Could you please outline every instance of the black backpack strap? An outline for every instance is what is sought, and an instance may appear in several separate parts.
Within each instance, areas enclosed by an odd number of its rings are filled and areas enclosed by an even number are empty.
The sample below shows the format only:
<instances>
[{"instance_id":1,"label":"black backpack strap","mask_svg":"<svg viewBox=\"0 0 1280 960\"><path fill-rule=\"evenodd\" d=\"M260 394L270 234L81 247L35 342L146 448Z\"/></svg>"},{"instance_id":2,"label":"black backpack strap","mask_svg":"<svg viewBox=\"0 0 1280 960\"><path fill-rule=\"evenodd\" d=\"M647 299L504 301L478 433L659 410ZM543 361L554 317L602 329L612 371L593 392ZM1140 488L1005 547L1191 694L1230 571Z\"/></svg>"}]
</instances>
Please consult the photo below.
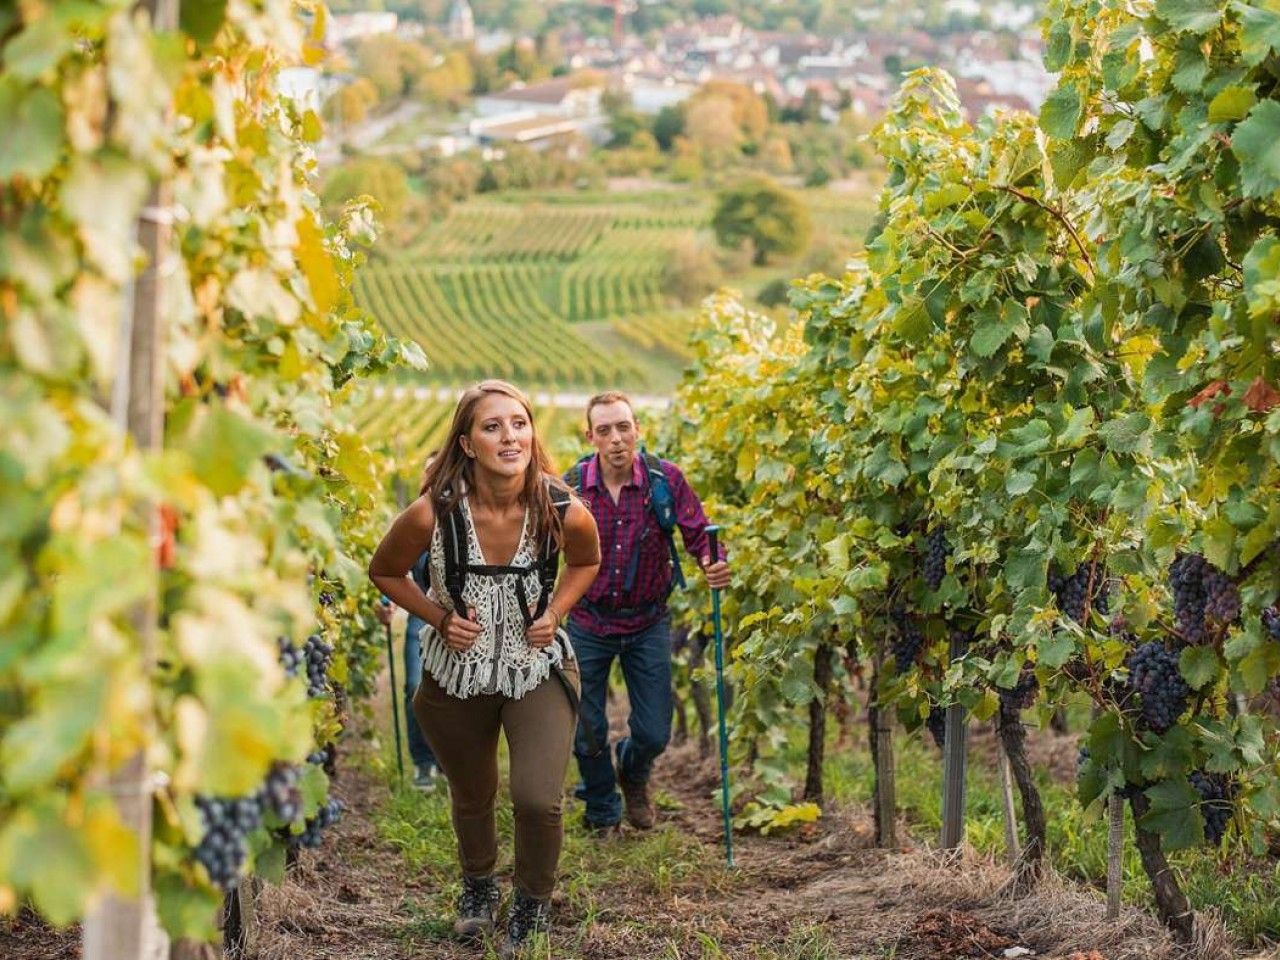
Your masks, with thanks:
<instances>
[{"instance_id":1,"label":"black backpack strap","mask_svg":"<svg viewBox=\"0 0 1280 960\"><path fill-rule=\"evenodd\" d=\"M468 612L464 596L466 574L470 561L468 540L465 521L462 515L461 498L438 520L442 525L442 534L445 577L445 590L450 599L457 614L466 619Z\"/></svg>"},{"instance_id":2,"label":"black backpack strap","mask_svg":"<svg viewBox=\"0 0 1280 960\"><path fill-rule=\"evenodd\" d=\"M552 537L548 537L543 545L539 566L541 590L536 610L529 622L532 623L544 614L554 588L558 573L560 553ZM549 492L552 503L558 514L562 526L573 495L567 490L557 485L549 483ZM522 604L525 602L522 588L518 588Z\"/></svg>"}]
</instances>

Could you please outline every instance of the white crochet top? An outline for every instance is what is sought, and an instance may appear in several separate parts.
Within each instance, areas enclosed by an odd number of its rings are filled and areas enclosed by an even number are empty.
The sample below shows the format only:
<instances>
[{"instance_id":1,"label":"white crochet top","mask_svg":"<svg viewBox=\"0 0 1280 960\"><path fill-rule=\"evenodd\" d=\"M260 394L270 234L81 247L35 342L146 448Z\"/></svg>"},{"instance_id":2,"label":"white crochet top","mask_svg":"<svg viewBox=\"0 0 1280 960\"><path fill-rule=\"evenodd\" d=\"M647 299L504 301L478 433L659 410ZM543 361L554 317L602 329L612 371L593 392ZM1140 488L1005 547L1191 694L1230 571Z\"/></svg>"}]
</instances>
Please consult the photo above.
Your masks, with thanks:
<instances>
[{"instance_id":1,"label":"white crochet top","mask_svg":"<svg viewBox=\"0 0 1280 960\"><path fill-rule=\"evenodd\" d=\"M423 667L449 695L461 698L496 693L518 700L549 677L552 667L575 657L567 633L562 626L553 642L543 649L530 648L525 636L526 626L515 582L522 578L530 610L536 609L541 595L541 582L538 572L539 552L530 535L528 514L526 510L520 542L508 566L529 568L529 572L489 575L467 571L462 597L476 612L476 619L483 629L474 644L463 653L449 649L436 629L426 624L420 634ZM429 598L449 610L455 607L445 587L445 560L442 522L437 522L431 541L429 566L430 576ZM466 528L470 563L487 565L475 529L467 496L459 504Z\"/></svg>"}]
</instances>

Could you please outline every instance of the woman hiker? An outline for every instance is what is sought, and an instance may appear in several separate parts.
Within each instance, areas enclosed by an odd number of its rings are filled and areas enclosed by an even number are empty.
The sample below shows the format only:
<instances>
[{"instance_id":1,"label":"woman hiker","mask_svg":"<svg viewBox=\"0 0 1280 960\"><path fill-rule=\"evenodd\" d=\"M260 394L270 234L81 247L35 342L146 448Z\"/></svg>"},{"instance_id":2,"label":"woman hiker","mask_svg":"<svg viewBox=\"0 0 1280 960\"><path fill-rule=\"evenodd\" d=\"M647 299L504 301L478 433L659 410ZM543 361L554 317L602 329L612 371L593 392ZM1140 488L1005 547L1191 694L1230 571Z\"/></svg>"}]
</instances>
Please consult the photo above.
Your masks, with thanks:
<instances>
[{"instance_id":1,"label":"woman hiker","mask_svg":"<svg viewBox=\"0 0 1280 960\"><path fill-rule=\"evenodd\" d=\"M497 854L495 803L498 786L498 733L506 735L510 756L510 786L515 824L515 893L507 919L502 956L513 956L538 933L549 930L549 909L561 846L563 783L573 741L580 684L576 659L561 621L594 580L601 559L593 516L551 471L550 462L538 438L527 397L508 383L489 379L467 390L460 398L441 454L429 467L419 498L397 517L369 562L370 579L392 601L423 620L423 677L413 702L414 713L449 783L463 878L454 930L461 936L478 937L495 931L500 897L493 875ZM429 591L424 593L408 574L423 550L430 550ZM562 552L566 568L557 583L554 571Z\"/></svg>"}]
</instances>

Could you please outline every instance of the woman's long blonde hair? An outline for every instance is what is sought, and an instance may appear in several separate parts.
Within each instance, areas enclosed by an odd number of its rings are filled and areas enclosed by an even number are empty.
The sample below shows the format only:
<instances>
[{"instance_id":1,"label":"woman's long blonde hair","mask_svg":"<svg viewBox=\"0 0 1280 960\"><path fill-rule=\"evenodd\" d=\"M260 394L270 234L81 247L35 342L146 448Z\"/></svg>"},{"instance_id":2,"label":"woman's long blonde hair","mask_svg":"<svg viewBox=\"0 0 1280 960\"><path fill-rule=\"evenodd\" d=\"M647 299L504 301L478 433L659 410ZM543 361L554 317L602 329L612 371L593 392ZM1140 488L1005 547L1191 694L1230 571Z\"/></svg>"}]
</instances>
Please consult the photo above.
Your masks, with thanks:
<instances>
[{"instance_id":1,"label":"woman's long blonde hair","mask_svg":"<svg viewBox=\"0 0 1280 960\"><path fill-rule=\"evenodd\" d=\"M551 499L550 488L554 486L567 490L567 486L554 472L552 464L540 440L530 403L525 394L512 384L499 380L485 380L467 389L459 399L445 440L426 470L419 495L429 495L437 521L451 510L466 493L474 489L474 463L461 447L460 438L470 434L478 403L488 395L502 395L515 400L521 404L528 418L532 432L531 454L520 499L529 509L530 528L537 544L545 544L549 537L557 549L563 547L563 532L561 518Z\"/></svg>"}]
</instances>

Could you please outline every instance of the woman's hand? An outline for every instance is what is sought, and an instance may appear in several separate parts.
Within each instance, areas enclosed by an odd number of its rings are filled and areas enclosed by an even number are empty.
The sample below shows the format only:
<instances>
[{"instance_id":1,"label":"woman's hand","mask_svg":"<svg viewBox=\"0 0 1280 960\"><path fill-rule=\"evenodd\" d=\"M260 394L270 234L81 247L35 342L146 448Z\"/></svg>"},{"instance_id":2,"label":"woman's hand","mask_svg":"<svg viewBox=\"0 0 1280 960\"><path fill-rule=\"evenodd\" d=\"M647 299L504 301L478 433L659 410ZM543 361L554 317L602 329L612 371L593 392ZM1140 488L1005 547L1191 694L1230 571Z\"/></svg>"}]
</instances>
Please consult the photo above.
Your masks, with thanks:
<instances>
[{"instance_id":1,"label":"woman's hand","mask_svg":"<svg viewBox=\"0 0 1280 960\"><path fill-rule=\"evenodd\" d=\"M474 645L482 631L482 627L474 620L460 615L454 611L449 611L442 622L439 631L446 646L456 652L464 652ZM468 608L468 617L475 618L476 614L474 608Z\"/></svg>"},{"instance_id":2,"label":"woman's hand","mask_svg":"<svg viewBox=\"0 0 1280 960\"><path fill-rule=\"evenodd\" d=\"M527 627L526 632L527 642L531 648L540 649L549 646L554 640L560 621L558 614L549 606L544 614Z\"/></svg>"}]
</instances>

